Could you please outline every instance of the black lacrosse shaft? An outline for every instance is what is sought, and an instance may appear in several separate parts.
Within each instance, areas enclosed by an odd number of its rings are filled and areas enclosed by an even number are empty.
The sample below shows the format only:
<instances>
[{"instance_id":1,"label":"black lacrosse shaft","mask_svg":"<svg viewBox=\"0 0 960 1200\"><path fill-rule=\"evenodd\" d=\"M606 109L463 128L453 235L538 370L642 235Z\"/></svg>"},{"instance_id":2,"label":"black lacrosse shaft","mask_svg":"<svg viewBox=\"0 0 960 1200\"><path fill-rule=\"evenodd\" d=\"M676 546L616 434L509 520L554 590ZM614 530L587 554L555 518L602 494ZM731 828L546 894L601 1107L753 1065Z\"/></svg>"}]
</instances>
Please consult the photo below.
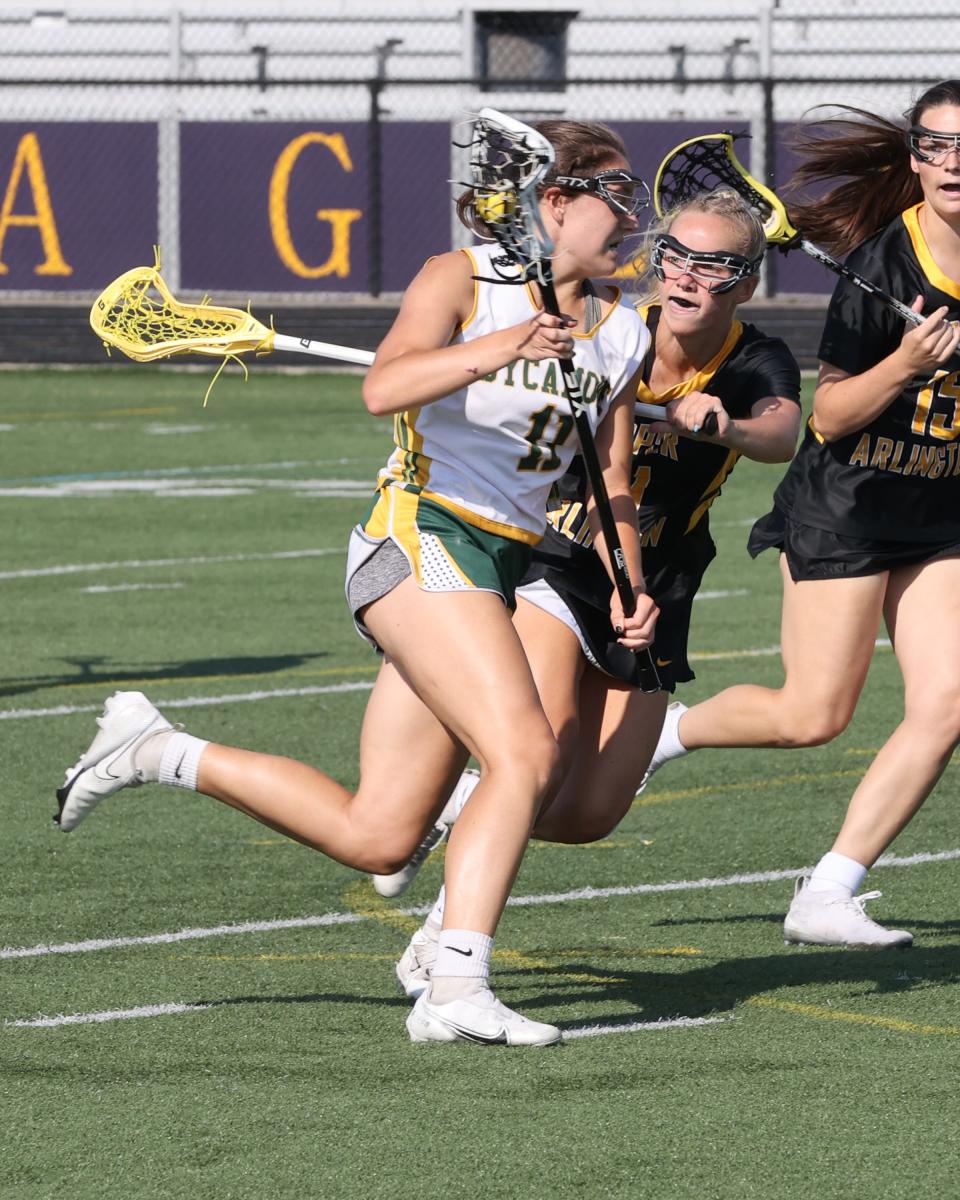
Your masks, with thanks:
<instances>
[{"instance_id":1,"label":"black lacrosse shaft","mask_svg":"<svg viewBox=\"0 0 960 1200\"><path fill-rule=\"evenodd\" d=\"M798 242L784 246L784 250L789 250L795 244L805 253L836 274L846 279L864 291L874 296L888 306L909 324L920 325L926 318L912 309L879 287L852 270L812 243L801 236Z\"/></svg>"},{"instance_id":2,"label":"black lacrosse shaft","mask_svg":"<svg viewBox=\"0 0 960 1200\"><path fill-rule=\"evenodd\" d=\"M624 614L630 617L636 610L636 600L602 473L591 427L583 405L582 391L573 360L560 357L559 361L587 475L594 497L606 546L613 566L614 580ZM650 649L637 651L641 692L654 693L661 690L661 681ZM561 316L552 279L548 276L539 284L545 311L554 316Z\"/></svg>"}]
</instances>

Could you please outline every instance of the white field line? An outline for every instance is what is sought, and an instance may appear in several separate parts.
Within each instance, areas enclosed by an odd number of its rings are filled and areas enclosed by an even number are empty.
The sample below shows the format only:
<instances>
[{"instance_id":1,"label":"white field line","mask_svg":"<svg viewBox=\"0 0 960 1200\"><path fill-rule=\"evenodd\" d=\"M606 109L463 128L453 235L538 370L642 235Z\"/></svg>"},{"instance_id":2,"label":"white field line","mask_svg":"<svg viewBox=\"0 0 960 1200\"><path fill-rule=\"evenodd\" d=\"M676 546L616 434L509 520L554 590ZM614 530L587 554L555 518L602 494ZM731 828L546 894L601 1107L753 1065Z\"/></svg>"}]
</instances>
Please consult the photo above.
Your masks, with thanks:
<instances>
[{"instance_id":1,"label":"white field line","mask_svg":"<svg viewBox=\"0 0 960 1200\"><path fill-rule=\"evenodd\" d=\"M324 695L371 690L374 685L369 680L331 685L321 685L210 696L201 696L167 700L162 701L163 709L189 708L211 706L222 704L256 702L271 699ZM102 702L94 705L58 706L42 709L26 709L0 710L0 721L71 715L90 712L100 712L103 706Z\"/></svg>"},{"instance_id":2,"label":"white field line","mask_svg":"<svg viewBox=\"0 0 960 1200\"><path fill-rule=\"evenodd\" d=\"M90 940L79 942L0 949L0 959L9 959L46 956L56 954L84 953L143 945L173 944L185 941L237 934L268 932L286 929L319 927L331 925L355 924L368 919L356 913L346 912L299 918L244 922L203 928L188 928L177 931L150 935Z\"/></svg>"},{"instance_id":3,"label":"white field line","mask_svg":"<svg viewBox=\"0 0 960 1200\"><path fill-rule=\"evenodd\" d=\"M693 1018L689 1017L681 1017L645 1022L638 1022L616 1025L597 1025L577 1027L563 1031L562 1041L615 1034L629 1034L639 1032L649 1032L679 1028L687 1028L731 1022L735 1018L731 1016ZM17 1022L22 1024L27 1022Z\"/></svg>"},{"instance_id":4,"label":"white field line","mask_svg":"<svg viewBox=\"0 0 960 1200\"><path fill-rule=\"evenodd\" d=\"M213 1006L209 1004L191 1004L170 1002L133 1008L74 1014L51 1017L43 1016L28 1019L6 1020L3 1025L10 1027L50 1028L67 1025L93 1023L203 1011Z\"/></svg>"},{"instance_id":5,"label":"white field line","mask_svg":"<svg viewBox=\"0 0 960 1200\"><path fill-rule=\"evenodd\" d=\"M94 1023L197 1012L217 1007L218 1003L198 1004L170 1002L124 1009L10 1020L3 1021L6 1027L34 1028L52 1028L69 1025ZM646 1022L638 1022L616 1025L596 1025L577 1027L563 1031L563 1041L599 1036L659 1031L680 1028L688 1028L726 1023L734 1019L732 1015L709 1018L680 1017Z\"/></svg>"},{"instance_id":6,"label":"white field line","mask_svg":"<svg viewBox=\"0 0 960 1200\"><path fill-rule=\"evenodd\" d=\"M150 590L162 590L181 589L185 587L184 582L171 582L167 583L129 583L110 586L106 585L92 585L78 589L85 594L103 594Z\"/></svg>"},{"instance_id":7,"label":"white field line","mask_svg":"<svg viewBox=\"0 0 960 1200\"><path fill-rule=\"evenodd\" d=\"M714 651L692 652L687 655L691 662L702 661L734 660L742 658L749 658L779 656L781 652L780 644L767 647L726 651ZM890 640L885 638L877 638L874 645L878 648L890 649L891 645Z\"/></svg>"},{"instance_id":8,"label":"white field line","mask_svg":"<svg viewBox=\"0 0 960 1200\"><path fill-rule=\"evenodd\" d=\"M707 590L698 592L694 597L694 601L699 601L730 598L735 597L742 597L750 594L747 589L736 589L734 590L717 590L711 591Z\"/></svg>"},{"instance_id":9,"label":"white field line","mask_svg":"<svg viewBox=\"0 0 960 1200\"><path fill-rule=\"evenodd\" d=\"M0 479L0 486L7 486L92 480L153 479L168 477L187 477L204 474L228 476L232 473L249 473L254 472L355 465L380 460L358 458L340 457L327 460L291 460L261 463L205 465L188 467L152 468L148 471L138 470L94 472L80 472Z\"/></svg>"},{"instance_id":10,"label":"white field line","mask_svg":"<svg viewBox=\"0 0 960 1200\"><path fill-rule=\"evenodd\" d=\"M24 578L33 578L114 570L137 569L189 565L207 565L238 562L267 561L320 557L346 553L346 545L342 547L305 549L296 551L266 552L242 554L138 560L126 560L57 565L45 567L5 571L0 571L0 581Z\"/></svg>"},{"instance_id":11,"label":"white field line","mask_svg":"<svg viewBox=\"0 0 960 1200\"><path fill-rule=\"evenodd\" d=\"M0 948L0 959L34 958L58 954L84 953L143 945L163 944L254 932L351 924L374 919L351 912L335 912L322 915L186 929L174 932L140 936L97 939L68 943ZM811 866L717 877L601 888L586 888L567 892L509 897L507 905L523 907L682 891L694 891L790 879L809 871ZM884 855L878 861L875 867L908 867L960 859L960 848L938 852L923 852L908 856ZM430 911L430 905L393 910L407 916L423 916Z\"/></svg>"},{"instance_id":12,"label":"white field line","mask_svg":"<svg viewBox=\"0 0 960 1200\"><path fill-rule=\"evenodd\" d=\"M135 494L174 498L192 496L223 496L248 495L257 490L282 490L316 497L351 498L372 493L373 485L370 479L357 480L248 478L237 476L201 479L185 477L159 479L102 479L0 487L0 499L49 499L110 498Z\"/></svg>"}]
</instances>

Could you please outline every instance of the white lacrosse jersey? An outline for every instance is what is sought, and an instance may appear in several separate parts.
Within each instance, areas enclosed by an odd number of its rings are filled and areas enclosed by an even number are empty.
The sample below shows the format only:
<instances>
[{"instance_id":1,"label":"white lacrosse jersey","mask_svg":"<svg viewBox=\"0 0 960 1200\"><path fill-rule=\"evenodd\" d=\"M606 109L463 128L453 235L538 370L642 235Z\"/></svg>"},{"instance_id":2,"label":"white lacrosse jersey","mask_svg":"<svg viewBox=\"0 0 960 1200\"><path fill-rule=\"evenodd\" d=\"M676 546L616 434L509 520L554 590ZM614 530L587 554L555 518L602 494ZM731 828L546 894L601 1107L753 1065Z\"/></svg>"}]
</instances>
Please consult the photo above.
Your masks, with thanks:
<instances>
[{"instance_id":1,"label":"white lacrosse jersey","mask_svg":"<svg viewBox=\"0 0 960 1200\"><path fill-rule=\"evenodd\" d=\"M558 360L533 362L520 359L435 402L395 414L394 425L395 450L379 477L379 484L407 487L452 510L468 523L501 536L534 543L544 534L547 500L552 484L565 473L579 446ZM575 333L574 364L578 373L591 427L595 430L615 397L636 372L648 348L649 334L637 311L619 293L596 325L585 333ZM503 254L497 245L466 249L476 280L472 312L452 341L466 343L490 333L528 321L539 311L538 296L532 286L487 281L498 277L490 260Z\"/></svg>"}]
</instances>

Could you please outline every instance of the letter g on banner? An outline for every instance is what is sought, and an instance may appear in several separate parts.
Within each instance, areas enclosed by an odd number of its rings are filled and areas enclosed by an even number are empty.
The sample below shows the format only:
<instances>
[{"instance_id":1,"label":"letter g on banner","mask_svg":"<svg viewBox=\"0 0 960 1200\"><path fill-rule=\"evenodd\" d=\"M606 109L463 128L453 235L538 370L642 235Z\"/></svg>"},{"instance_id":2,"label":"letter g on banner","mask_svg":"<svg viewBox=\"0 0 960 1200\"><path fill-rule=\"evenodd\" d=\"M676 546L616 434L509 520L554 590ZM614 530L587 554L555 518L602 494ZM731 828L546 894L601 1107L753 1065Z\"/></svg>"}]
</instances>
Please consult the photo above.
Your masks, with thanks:
<instances>
[{"instance_id":1,"label":"letter g on banner","mask_svg":"<svg viewBox=\"0 0 960 1200\"><path fill-rule=\"evenodd\" d=\"M288 194L291 174L300 155L307 146L315 144L327 147L345 172L353 172L353 166L343 134L327 134L315 131L300 135L287 145L278 158L270 181L269 198L269 216L272 237L280 258L287 268L301 278L319 278L331 275L347 277L350 271L350 225L362 216L362 211L357 209L319 209L316 214L318 220L329 222L332 242L331 252L326 261L316 266L311 266L304 262L294 246L289 223Z\"/></svg>"}]
</instances>

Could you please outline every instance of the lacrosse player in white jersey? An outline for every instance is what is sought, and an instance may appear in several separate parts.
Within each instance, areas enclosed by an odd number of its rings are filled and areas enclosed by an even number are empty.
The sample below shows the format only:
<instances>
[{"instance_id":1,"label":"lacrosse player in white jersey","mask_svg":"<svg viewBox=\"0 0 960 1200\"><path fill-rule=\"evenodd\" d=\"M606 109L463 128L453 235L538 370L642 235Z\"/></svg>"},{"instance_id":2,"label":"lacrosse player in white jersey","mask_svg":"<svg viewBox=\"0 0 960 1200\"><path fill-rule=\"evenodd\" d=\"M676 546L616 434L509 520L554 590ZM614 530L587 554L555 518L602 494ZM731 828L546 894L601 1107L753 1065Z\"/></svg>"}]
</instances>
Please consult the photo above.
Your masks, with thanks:
<instances>
[{"instance_id":1,"label":"lacrosse player in white jersey","mask_svg":"<svg viewBox=\"0 0 960 1200\"><path fill-rule=\"evenodd\" d=\"M123 788L158 782L199 790L358 870L386 874L407 861L432 825L471 754L481 763L481 781L455 827L446 860L446 917L430 986L406 1020L412 1040L546 1046L561 1039L558 1027L526 1019L497 1001L488 984L492 940L539 808L559 782L558 749L511 618L515 589L545 528L546 498L578 449L557 359L575 359L623 554L637 593L636 613L627 617L614 591L610 617L630 649L650 646L657 609L642 591L640 544L629 486L634 395L649 336L639 316L614 288L589 284L590 276L610 277L623 239L635 232L646 189L631 175L620 138L602 125L551 120L538 127L556 152L554 166L537 184L535 205L552 246L552 273L562 318L543 311L536 283L503 282L504 260L487 244L430 259L412 283L364 384L364 403L373 414L394 413L396 449L380 475L369 513L353 532L348 553L347 595L358 629L383 656L360 738L360 785L354 794L314 767L286 758L209 743L173 727L140 692L117 693L106 702L99 733L58 790L60 829L73 830L103 798ZM470 194L460 204L461 216L470 212Z\"/></svg>"}]
</instances>

